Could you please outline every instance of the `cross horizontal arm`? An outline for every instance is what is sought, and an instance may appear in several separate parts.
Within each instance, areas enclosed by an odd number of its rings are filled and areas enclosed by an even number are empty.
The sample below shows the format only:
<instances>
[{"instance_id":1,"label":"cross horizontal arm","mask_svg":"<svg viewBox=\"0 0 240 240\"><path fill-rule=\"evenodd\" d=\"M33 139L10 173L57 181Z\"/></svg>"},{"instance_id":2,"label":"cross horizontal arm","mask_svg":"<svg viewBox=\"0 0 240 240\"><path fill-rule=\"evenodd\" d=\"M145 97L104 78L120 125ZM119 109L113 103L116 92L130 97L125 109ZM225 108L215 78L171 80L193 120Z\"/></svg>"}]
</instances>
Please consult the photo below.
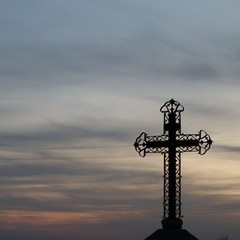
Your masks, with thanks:
<instances>
[{"instance_id":1,"label":"cross horizontal arm","mask_svg":"<svg viewBox=\"0 0 240 240\"><path fill-rule=\"evenodd\" d=\"M161 142L163 145L165 141L166 143L168 139L169 138L165 135L153 136L149 136L144 132L140 134L140 135L136 140L134 144L134 147L141 157L145 157L146 153L164 153L166 150L166 146L151 147L147 145L156 142Z\"/></svg>"},{"instance_id":2,"label":"cross horizontal arm","mask_svg":"<svg viewBox=\"0 0 240 240\"><path fill-rule=\"evenodd\" d=\"M149 136L145 133L144 132L137 138L135 143L134 144L136 150L139 154L139 155L143 157L148 153L165 153L171 145L172 146L176 148L178 152L197 152L202 155L209 149L212 143L212 141L209 136L205 131L201 130L198 134L180 134L176 136L176 140L172 141L169 141L168 136L164 135L154 136Z\"/></svg>"},{"instance_id":3,"label":"cross horizontal arm","mask_svg":"<svg viewBox=\"0 0 240 240\"><path fill-rule=\"evenodd\" d=\"M172 145L177 148L178 147L185 147L198 146L199 144L199 140L177 140L171 143L168 139L167 141L158 141L150 142L146 142L146 148L164 148L164 147L166 148L170 146L171 145Z\"/></svg>"}]
</instances>

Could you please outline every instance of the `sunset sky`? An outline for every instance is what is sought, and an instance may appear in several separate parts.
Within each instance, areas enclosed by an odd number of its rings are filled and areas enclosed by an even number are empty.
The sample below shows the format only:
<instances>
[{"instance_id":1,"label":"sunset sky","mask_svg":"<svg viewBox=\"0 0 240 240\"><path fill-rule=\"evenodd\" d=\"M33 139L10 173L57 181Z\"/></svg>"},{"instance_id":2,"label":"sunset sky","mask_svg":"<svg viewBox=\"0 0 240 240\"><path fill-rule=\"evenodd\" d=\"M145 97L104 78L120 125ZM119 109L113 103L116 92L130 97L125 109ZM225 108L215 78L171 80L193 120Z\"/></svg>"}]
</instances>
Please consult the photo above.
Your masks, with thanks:
<instances>
[{"instance_id":1,"label":"sunset sky","mask_svg":"<svg viewBox=\"0 0 240 240\"><path fill-rule=\"evenodd\" d=\"M150 135L163 134L163 115L158 109L172 97L186 108L182 115L182 133L196 133L203 128L213 139L213 146L203 157L196 153L186 153L182 155L182 208L184 228L201 240L216 240L227 235L232 240L239 240L240 230L240 65L240 0L182 0L147 0L0 0L0 7L0 148L0 240L142 240L160 227L163 214L163 155L153 154L141 159L133 146L135 139L143 130Z\"/></svg>"}]
</instances>

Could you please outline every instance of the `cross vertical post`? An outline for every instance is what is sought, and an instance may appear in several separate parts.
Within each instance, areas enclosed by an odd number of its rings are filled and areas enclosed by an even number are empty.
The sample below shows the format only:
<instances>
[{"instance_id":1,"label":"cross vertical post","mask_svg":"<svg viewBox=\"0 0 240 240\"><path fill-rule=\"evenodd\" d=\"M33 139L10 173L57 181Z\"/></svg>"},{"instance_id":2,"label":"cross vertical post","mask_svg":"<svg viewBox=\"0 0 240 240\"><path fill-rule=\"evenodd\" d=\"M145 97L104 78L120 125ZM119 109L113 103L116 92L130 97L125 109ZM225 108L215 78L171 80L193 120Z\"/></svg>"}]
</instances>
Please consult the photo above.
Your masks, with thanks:
<instances>
[{"instance_id":1,"label":"cross vertical post","mask_svg":"<svg viewBox=\"0 0 240 240\"><path fill-rule=\"evenodd\" d=\"M164 202L163 200L164 211L162 223L163 228L170 228L179 229L182 227L181 202L181 153L186 152L197 152L202 155L211 148L212 141L210 137L206 132L202 130L197 134L181 134L181 112L185 110L180 103L172 99L162 106L160 110L164 115L164 133L161 135L153 136L149 136L144 132L137 138L134 144L136 150L140 156L145 157L147 153L160 153L164 155Z\"/></svg>"}]
</instances>

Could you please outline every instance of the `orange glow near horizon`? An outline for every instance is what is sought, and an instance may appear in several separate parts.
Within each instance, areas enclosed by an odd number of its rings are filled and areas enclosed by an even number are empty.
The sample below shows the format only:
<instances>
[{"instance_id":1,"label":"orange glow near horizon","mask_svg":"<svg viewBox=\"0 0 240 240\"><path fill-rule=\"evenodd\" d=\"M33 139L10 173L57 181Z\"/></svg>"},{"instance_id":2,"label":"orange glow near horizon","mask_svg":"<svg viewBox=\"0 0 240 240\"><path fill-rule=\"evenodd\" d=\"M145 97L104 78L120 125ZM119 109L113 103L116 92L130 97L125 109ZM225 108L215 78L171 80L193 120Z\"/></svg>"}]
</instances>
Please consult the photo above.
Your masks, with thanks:
<instances>
[{"instance_id":1,"label":"orange glow near horizon","mask_svg":"<svg viewBox=\"0 0 240 240\"><path fill-rule=\"evenodd\" d=\"M74 212L55 212L51 211L47 212L34 211L6 210L0 212L1 220L1 224L5 225L5 228L13 229L21 227L23 225L30 227L35 227L39 228L44 227L42 228L53 226L69 226L70 223L74 225L79 224L79 225L86 224L99 224L107 222L114 220L128 218L129 216L129 211L124 212L115 210L109 211L100 211ZM131 215L136 216L144 216L145 212L131 210Z\"/></svg>"}]
</instances>

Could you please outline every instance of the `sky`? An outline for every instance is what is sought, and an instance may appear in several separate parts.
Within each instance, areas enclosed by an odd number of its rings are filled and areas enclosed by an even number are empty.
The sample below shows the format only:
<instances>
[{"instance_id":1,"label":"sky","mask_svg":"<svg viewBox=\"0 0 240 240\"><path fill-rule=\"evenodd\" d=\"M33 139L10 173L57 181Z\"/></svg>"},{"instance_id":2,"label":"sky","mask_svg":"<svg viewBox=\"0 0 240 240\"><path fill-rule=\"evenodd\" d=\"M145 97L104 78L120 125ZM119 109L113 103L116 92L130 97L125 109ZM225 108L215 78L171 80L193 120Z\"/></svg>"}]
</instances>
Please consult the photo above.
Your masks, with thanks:
<instances>
[{"instance_id":1,"label":"sky","mask_svg":"<svg viewBox=\"0 0 240 240\"><path fill-rule=\"evenodd\" d=\"M183 227L201 240L216 240L227 235L232 240L240 239L240 130L239 126L240 112L239 108L240 98L240 2L236 0L182 0L145 1L141 0L1 0L0 5L0 193L0 240L123 240L142 240L161 227L163 212L163 155L151 153L142 159L132 146L135 140L143 130L150 135L159 135L163 133L163 114L158 110L167 100L174 98L186 108L182 114L182 133L197 133L203 128L214 140L211 149L203 156L196 153L182 153L182 199Z\"/></svg>"}]
</instances>

